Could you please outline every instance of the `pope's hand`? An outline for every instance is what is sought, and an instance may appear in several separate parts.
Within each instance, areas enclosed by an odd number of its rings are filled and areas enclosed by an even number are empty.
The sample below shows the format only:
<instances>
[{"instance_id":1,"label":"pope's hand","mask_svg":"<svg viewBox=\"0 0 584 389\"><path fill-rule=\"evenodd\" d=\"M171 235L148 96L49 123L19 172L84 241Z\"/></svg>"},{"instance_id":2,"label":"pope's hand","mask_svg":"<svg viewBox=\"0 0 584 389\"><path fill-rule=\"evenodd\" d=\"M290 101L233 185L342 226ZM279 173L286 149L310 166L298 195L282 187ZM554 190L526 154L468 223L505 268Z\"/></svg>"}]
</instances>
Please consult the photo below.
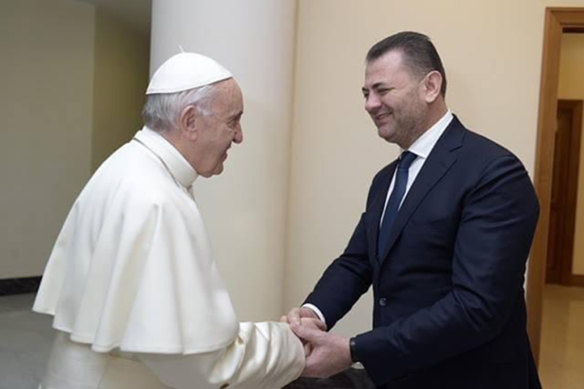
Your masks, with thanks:
<instances>
[{"instance_id":1,"label":"pope's hand","mask_svg":"<svg viewBox=\"0 0 584 389\"><path fill-rule=\"evenodd\" d=\"M310 348L306 361L306 365L302 375L308 377L314 377L325 378L340 372L350 367L352 363L350 354L349 339L330 333L325 332L311 325L306 325L304 321L299 324L293 321L290 326L292 330L299 338L303 339Z\"/></svg>"},{"instance_id":2,"label":"pope's hand","mask_svg":"<svg viewBox=\"0 0 584 389\"><path fill-rule=\"evenodd\" d=\"M297 308L297 307L291 309L287 315L283 315L280 320L291 325L293 322L297 325L305 325L310 328L315 328L321 331L326 331L327 328L325 323L321 321L317 314L309 308L305 307ZM304 347L305 356L308 357L311 353L313 348L311 344L304 339L300 338L301 341Z\"/></svg>"},{"instance_id":3,"label":"pope's hand","mask_svg":"<svg viewBox=\"0 0 584 389\"><path fill-rule=\"evenodd\" d=\"M294 324L301 325L301 319L305 318L317 320L322 324L319 327L324 327L323 330L326 330L326 324L321 321L318 316L314 311L309 308L305 307L299 308L292 308L287 315L282 316L280 320L289 324L296 323Z\"/></svg>"}]
</instances>

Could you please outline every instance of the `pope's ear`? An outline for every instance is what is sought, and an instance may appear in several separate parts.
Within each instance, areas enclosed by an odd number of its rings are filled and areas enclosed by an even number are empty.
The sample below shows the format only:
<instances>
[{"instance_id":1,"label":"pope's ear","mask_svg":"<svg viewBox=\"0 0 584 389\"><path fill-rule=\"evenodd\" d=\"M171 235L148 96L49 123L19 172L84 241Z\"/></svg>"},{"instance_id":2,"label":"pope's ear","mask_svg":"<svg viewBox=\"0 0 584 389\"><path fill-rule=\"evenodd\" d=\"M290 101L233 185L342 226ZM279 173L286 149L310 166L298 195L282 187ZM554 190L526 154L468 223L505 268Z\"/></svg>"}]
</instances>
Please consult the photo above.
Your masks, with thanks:
<instances>
[{"instance_id":1,"label":"pope's ear","mask_svg":"<svg viewBox=\"0 0 584 389\"><path fill-rule=\"evenodd\" d=\"M192 105L189 105L183 109L180 114L179 119L178 125L180 130L183 135L192 140L196 139L197 133L197 118L198 112L197 108Z\"/></svg>"}]
</instances>

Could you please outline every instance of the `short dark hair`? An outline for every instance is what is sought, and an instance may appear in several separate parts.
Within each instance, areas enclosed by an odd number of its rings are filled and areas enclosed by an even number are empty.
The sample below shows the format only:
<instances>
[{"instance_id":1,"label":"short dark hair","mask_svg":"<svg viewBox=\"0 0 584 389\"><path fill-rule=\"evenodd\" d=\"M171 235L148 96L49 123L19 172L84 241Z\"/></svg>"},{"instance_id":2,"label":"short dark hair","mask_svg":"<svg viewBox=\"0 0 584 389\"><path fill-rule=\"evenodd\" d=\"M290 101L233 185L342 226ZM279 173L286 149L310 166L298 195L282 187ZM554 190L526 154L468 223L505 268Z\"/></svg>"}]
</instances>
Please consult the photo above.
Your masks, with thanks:
<instances>
[{"instance_id":1,"label":"short dark hair","mask_svg":"<svg viewBox=\"0 0 584 389\"><path fill-rule=\"evenodd\" d=\"M439 55L435 47L428 36L417 32L407 31L403 31L390 36L380 41L371 47L366 56L366 61L371 62L379 58L388 52L396 50L402 53L404 62L412 72L420 75L424 75L431 71L438 71L442 76L441 95L445 97L447 82L446 75Z\"/></svg>"}]
</instances>

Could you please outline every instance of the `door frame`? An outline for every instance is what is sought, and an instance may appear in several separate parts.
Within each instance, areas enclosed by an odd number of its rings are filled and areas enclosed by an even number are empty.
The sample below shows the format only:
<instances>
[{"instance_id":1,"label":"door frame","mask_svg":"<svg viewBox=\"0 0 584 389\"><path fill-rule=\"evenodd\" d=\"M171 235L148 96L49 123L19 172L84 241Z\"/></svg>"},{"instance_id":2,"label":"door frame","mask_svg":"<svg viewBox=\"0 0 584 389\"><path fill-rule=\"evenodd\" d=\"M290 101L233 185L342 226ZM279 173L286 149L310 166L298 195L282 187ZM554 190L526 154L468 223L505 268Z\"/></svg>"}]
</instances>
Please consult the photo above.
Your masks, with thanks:
<instances>
[{"instance_id":1,"label":"door frame","mask_svg":"<svg viewBox=\"0 0 584 389\"><path fill-rule=\"evenodd\" d=\"M534 181L540 204L540 218L536 230L528 267L528 274L526 295L528 316L528 331L535 360L539 361L543 299L543 288L545 281L545 274L549 228L549 219L551 195L553 169L554 139L555 135L561 42L563 28L579 29L584 27L584 8L569 8L551 7L546 9L545 19L538 119L538 129Z\"/></svg>"}]
</instances>

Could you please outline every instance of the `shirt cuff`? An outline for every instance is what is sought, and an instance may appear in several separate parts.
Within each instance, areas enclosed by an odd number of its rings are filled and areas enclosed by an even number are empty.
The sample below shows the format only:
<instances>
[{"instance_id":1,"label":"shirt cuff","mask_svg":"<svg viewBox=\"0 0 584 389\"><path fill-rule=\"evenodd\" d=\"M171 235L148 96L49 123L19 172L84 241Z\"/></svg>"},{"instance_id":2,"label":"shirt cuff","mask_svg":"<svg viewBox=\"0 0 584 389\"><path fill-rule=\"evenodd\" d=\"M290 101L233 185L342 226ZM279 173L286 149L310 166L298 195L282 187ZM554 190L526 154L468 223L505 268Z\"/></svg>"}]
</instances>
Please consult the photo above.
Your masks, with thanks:
<instances>
[{"instance_id":1,"label":"shirt cuff","mask_svg":"<svg viewBox=\"0 0 584 389\"><path fill-rule=\"evenodd\" d=\"M308 303L305 304L301 306L304 308L308 308L313 311L324 324L327 325L326 320L320 309L315 306L315 305Z\"/></svg>"}]
</instances>

